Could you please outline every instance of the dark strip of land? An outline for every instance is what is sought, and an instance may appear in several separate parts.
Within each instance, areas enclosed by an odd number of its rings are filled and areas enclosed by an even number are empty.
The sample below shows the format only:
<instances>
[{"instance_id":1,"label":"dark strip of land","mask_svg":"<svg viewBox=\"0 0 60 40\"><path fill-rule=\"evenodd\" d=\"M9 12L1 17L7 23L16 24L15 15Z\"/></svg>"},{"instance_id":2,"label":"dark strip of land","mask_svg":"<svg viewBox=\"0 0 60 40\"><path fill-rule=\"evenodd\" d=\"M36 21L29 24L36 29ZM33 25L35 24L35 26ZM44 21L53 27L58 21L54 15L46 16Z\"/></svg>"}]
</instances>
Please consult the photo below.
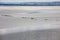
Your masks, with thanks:
<instances>
[{"instance_id":1,"label":"dark strip of land","mask_svg":"<svg viewBox=\"0 0 60 40\"><path fill-rule=\"evenodd\" d=\"M60 2L27 2L17 3L19 2L13 3L6 3L0 2L0 6L60 6Z\"/></svg>"}]
</instances>

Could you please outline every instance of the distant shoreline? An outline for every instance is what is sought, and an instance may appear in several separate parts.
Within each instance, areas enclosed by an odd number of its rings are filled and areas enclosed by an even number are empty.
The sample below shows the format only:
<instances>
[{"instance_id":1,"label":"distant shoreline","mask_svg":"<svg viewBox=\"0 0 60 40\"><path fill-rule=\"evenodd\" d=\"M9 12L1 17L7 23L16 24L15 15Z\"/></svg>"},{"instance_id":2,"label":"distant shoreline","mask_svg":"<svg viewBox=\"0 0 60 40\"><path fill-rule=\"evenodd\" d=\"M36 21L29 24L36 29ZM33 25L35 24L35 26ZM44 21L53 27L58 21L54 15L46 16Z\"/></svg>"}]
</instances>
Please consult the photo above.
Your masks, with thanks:
<instances>
[{"instance_id":1,"label":"distant shoreline","mask_svg":"<svg viewBox=\"0 0 60 40\"><path fill-rule=\"evenodd\" d=\"M10 3L6 2L0 2L0 6L60 6L60 2L18 2L14 3L16 2L11 3L10 1Z\"/></svg>"}]
</instances>

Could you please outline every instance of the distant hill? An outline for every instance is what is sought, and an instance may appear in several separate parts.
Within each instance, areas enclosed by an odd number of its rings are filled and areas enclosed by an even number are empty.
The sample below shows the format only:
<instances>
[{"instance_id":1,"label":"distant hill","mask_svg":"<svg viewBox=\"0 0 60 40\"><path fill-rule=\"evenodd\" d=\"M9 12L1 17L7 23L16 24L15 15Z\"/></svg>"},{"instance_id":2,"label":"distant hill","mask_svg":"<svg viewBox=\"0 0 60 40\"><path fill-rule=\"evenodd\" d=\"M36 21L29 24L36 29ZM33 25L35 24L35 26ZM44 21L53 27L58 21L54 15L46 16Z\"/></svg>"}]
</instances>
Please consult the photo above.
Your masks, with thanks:
<instances>
[{"instance_id":1,"label":"distant hill","mask_svg":"<svg viewBox=\"0 0 60 40\"><path fill-rule=\"evenodd\" d=\"M0 6L60 6L60 2L16 2L12 3L10 2L8 3L0 2Z\"/></svg>"}]
</instances>

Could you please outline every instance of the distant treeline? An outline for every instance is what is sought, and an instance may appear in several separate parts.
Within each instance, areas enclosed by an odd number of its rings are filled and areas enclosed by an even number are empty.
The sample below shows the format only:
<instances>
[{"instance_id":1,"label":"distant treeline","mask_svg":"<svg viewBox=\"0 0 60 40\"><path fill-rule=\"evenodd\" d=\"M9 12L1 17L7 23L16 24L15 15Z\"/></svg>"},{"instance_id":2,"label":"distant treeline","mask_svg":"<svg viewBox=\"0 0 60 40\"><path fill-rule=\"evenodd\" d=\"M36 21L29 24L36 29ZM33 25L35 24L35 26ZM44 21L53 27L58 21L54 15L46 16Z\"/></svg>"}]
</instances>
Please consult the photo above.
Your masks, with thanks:
<instances>
[{"instance_id":1,"label":"distant treeline","mask_svg":"<svg viewBox=\"0 0 60 40\"><path fill-rule=\"evenodd\" d=\"M0 6L60 6L60 2L28 2L16 3L2 3L1 1Z\"/></svg>"}]
</instances>

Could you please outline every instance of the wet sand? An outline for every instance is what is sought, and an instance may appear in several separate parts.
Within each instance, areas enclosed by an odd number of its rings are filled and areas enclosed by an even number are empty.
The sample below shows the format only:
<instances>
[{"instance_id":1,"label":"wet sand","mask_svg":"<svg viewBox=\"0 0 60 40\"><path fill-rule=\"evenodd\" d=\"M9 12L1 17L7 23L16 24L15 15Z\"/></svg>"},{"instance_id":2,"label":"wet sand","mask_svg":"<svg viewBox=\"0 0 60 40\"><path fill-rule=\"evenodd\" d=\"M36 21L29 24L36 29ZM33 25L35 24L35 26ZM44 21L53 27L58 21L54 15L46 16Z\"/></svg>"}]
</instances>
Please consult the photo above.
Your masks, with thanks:
<instances>
[{"instance_id":1,"label":"wet sand","mask_svg":"<svg viewBox=\"0 0 60 40\"><path fill-rule=\"evenodd\" d=\"M12 33L13 34L2 35L2 40L60 40L60 30L59 32L60 29L50 29L48 30L35 30L22 32Z\"/></svg>"}]
</instances>

